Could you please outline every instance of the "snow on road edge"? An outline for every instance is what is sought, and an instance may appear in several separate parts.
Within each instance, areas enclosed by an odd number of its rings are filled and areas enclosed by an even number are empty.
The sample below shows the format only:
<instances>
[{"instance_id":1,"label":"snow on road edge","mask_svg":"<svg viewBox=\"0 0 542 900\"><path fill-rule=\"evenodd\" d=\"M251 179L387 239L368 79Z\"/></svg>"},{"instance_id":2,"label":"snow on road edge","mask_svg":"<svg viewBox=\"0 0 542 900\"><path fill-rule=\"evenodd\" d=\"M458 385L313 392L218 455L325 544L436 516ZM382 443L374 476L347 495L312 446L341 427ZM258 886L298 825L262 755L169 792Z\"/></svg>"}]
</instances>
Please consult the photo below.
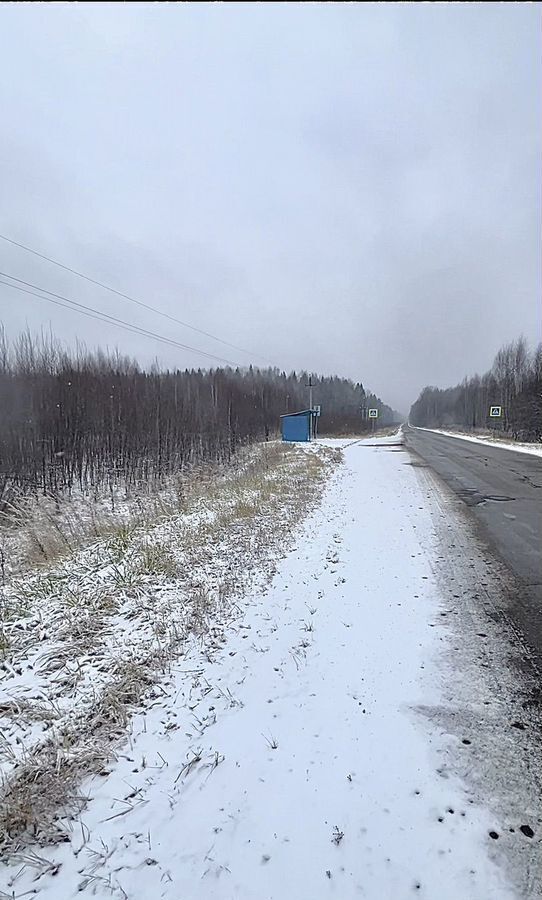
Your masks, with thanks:
<instances>
[{"instance_id":1,"label":"snow on road edge","mask_svg":"<svg viewBox=\"0 0 542 900\"><path fill-rule=\"evenodd\" d=\"M449 431L441 429L431 429L411 425L410 427L416 430L422 430L472 442L484 445L518 452L541 457L542 455L542 444L528 444L498 439L484 438L465 433L459 432Z\"/></svg>"}]
</instances>

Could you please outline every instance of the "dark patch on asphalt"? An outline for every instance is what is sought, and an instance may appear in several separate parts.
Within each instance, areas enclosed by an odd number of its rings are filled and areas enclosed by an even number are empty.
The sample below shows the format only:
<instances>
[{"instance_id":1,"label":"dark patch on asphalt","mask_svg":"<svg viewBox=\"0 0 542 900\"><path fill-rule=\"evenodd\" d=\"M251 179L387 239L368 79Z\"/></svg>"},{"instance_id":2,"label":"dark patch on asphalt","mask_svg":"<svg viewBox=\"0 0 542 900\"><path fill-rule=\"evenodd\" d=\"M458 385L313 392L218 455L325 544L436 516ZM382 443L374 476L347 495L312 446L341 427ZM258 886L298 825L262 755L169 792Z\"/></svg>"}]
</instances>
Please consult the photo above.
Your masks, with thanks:
<instances>
[{"instance_id":1,"label":"dark patch on asphalt","mask_svg":"<svg viewBox=\"0 0 542 900\"><path fill-rule=\"evenodd\" d=\"M455 490L455 492L464 503L470 507L476 506L488 502L512 502L517 498L501 495L490 495L481 493L472 488L460 488Z\"/></svg>"},{"instance_id":2,"label":"dark patch on asphalt","mask_svg":"<svg viewBox=\"0 0 542 900\"><path fill-rule=\"evenodd\" d=\"M362 438L357 441L353 441L352 444L346 446L351 446L355 444L362 448L370 448L382 450L390 450L395 448L403 450L405 449L405 445L403 441L398 441L398 442L382 444L380 443L371 444L367 443L360 443L366 439Z\"/></svg>"},{"instance_id":3,"label":"dark patch on asphalt","mask_svg":"<svg viewBox=\"0 0 542 900\"><path fill-rule=\"evenodd\" d=\"M526 475L520 475L519 478L520 481L536 489L542 489L542 485L535 482L528 476Z\"/></svg>"},{"instance_id":4,"label":"dark patch on asphalt","mask_svg":"<svg viewBox=\"0 0 542 900\"><path fill-rule=\"evenodd\" d=\"M521 705L524 710L527 710L531 708L537 708L542 706L542 689L537 686L528 691Z\"/></svg>"}]
</instances>

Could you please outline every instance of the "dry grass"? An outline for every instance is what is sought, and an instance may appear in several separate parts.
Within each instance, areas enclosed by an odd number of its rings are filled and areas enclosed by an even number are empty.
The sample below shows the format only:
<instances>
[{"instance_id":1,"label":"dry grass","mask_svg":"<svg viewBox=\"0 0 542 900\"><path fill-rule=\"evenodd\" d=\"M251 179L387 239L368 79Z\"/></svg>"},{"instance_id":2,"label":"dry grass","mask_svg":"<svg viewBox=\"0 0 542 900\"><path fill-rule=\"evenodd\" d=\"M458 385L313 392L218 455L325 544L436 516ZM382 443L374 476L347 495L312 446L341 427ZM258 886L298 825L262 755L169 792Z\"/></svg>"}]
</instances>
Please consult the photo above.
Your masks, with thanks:
<instances>
[{"instance_id":1,"label":"dry grass","mask_svg":"<svg viewBox=\"0 0 542 900\"><path fill-rule=\"evenodd\" d=\"M0 712L3 722L11 722L11 736L23 734L27 722L41 721L44 735L22 752L16 740L4 741L3 756L14 764L0 789L0 833L5 853L17 852L31 841L42 843L61 840L65 831L58 814L74 817L85 803L77 787L86 776L100 772L123 740L132 712L144 702L146 694L191 637L210 653L221 643L223 631L239 614L237 601L263 572L270 578L297 525L318 500L328 469L341 459L340 451L323 448L308 452L276 442L249 449L236 468L213 470L210 466L157 498L143 516L139 503L135 515L119 524L100 541L96 541L97 520L87 534L94 543L78 552L72 546L85 535L84 528L57 539L58 527L50 543L40 541L58 561L35 576L13 579L2 595L6 614L0 647L11 667L25 661L32 649L40 653L37 665L41 678L49 678L50 694L39 698L9 697ZM70 715L64 714L57 699L71 700ZM123 640L120 618L129 637Z\"/></svg>"},{"instance_id":2,"label":"dry grass","mask_svg":"<svg viewBox=\"0 0 542 900\"><path fill-rule=\"evenodd\" d=\"M212 510L216 500L221 500L228 489L241 492L238 515L245 516L254 513L248 495L252 491L262 500L274 490L270 485L266 486L269 474L273 476L288 467L290 455L297 453L294 447L275 441L242 449L229 466L210 463L196 467L171 479L164 488L135 496L125 495L112 502L109 494L90 496L77 495L61 497L45 496L26 497L6 508L0 518L0 554L4 573L8 576L40 567L48 569L53 563L69 557L92 542L109 538L112 553L116 553L117 561L122 561L136 530L150 527L182 514L192 514L202 507ZM315 454L307 454L309 467L314 466Z\"/></svg>"},{"instance_id":3,"label":"dry grass","mask_svg":"<svg viewBox=\"0 0 542 900\"><path fill-rule=\"evenodd\" d=\"M47 567L95 541L110 537L113 545L117 542L120 559L134 529L147 527L194 509L200 501L212 505L214 497L220 495L224 482L264 467L272 467L280 454L280 444L269 444L263 453L258 445L241 449L230 465L211 463L201 464L172 478L160 489L139 489L135 492L119 487L115 496L108 492L90 494L75 493L62 496L43 495L22 497L16 503L6 504L0 518L0 557L4 573L11 574L23 571L31 571L38 567Z\"/></svg>"},{"instance_id":4,"label":"dry grass","mask_svg":"<svg viewBox=\"0 0 542 900\"><path fill-rule=\"evenodd\" d=\"M66 832L55 812L59 810L75 815L84 807L86 800L76 789L84 777L104 771L104 765L115 756L115 748L122 739L133 709L140 704L145 693L154 683L158 674L163 671L169 660L169 654L156 650L144 659L121 661L115 668L113 679L101 696L90 716L80 716L72 727L62 729L49 740L24 756L13 775L5 780L0 790L0 845L12 851L20 845L22 836L36 840L41 844L54 843L65 838Z\"/></svg>"},{"instance_id":5,"label":"dry grass","mask_svg":"<svg viewBox=\"0 0 542 900\"><path fill-rule=\"evenodd\" d=\"M136 565L136 571L141 574L148 575L162 576L173 578L177 575L178 569L178 563L172 551L167 545L156 543L152 543L144 546L141 550Z\"/></svg>"},{"instance_id":6,"label":"dry grass","mask_svg":"<svg viewBox=\"0 0 542 900\"><path fill-rule=\"evenodd\" d=\"M30 569L40 565L46 566L84 546L92 540L101 538L123 527L123 519L120 515L108 511L99 500L86 497L74 498L46 496L24 497L15 505L8 506L4 511L0 520L2 547L6 565L12 569L16 567Z\"/></svg>"}]
</instances>

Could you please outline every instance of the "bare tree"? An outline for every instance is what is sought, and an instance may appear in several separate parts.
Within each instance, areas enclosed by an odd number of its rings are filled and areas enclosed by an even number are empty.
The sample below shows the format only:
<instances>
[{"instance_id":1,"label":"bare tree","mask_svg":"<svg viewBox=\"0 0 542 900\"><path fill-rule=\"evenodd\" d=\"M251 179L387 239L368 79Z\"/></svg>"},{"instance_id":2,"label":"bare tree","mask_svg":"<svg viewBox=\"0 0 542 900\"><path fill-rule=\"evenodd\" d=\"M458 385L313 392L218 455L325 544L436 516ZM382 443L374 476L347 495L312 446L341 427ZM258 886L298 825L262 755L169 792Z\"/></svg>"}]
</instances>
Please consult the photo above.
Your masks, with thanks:
<instances>
[{"instance_id":1,"label":"bare tree","mask_svg":"<svg viewBox=\"0 0 542 900\"><path fill-rule=\"evenodd\" d=\"M155 483L201 460L228 461L243 443L276 435L288 401L290 411L307 408L307 372L287 374L276 369L231 369L163 371L156 362L147 372L117 350L109 355L100 350L89 352L81 342L70 353L48 332L34 336L26 329L11 345L0 331L0 475L5 488L57 493L78 486L83 490L101 485ZM364 387L349 380L312 374L315 401L322 406L321 433L362 431L361 407L365 396ZM380 409L382 423L394 421L394 412L374 395L366 395Z\"/></svg>"},{"instance_id":2,"label":"bare tree","mask_svg":"<svg viewBox=\"0 0 542 900\"><path fill-rule=\"evenodd\" d=\"M497 353L491 370L483 375L465 379L461 385L443 390L433 387L425 387L410 411L410 420L413 424L431 427L458 426L470 429L484 429L490 424L489 409L492 405L502 406L503 412L501 423L502 430L517 439L528 441L536 441L542 439L542 344L531 353L526 340L523 336L503 346Z\"/></svg>"}]
</instances>

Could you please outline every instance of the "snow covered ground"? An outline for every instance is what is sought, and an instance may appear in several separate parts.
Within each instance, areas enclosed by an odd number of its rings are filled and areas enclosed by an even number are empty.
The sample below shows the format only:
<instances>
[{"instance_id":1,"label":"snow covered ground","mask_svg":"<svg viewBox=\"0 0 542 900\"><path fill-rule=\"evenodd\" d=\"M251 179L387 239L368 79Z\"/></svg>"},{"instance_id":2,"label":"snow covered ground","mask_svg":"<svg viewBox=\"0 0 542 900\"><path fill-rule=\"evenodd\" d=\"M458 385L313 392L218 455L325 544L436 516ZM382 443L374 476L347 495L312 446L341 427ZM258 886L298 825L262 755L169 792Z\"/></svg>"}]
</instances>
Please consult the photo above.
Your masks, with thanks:
<instances>
[{"instance_id":1,"label":"snow covered ground","mask_svg":"<svg viewBox=\"0 0 542 900\"><path fill-rule=\"evenodd\" d=\"M484 436L455 431L449 431L441 429L434 429L422 428L418 426L410 426L416 427L420 430L430 431L452 437L458 438L480 444L507 449L538 456L542 456L542 444L538 443L524 443L503 439L499 437Z\"/></svg>"},{"instance_id":2,"label":"snow covered ground","mask_svg":"<svg viewBox=\"0 0 542 900\"><path fill-rule=\"evenodd\" d=\"M71 841L47 848L30 847L0 871L0 885L8 896L61 900L81 896L179 900L322 900L329 897L402 900L414 895L432 900L491 900L540 896L540 814L536 807L536 767L524 763L530 752L526 707L519 707L501 626L483 618L499 590L493 561L478 548L455 504L411 459L398 437L325 443L344 450L344 464L330 478L322 500L284 546L287 553L270 585L256 586L238 600L241 612L217 642L192 641L132 720L128 740L118 759L82 787L91 800L71 829Z\"/></svg>"}]
</instances>

